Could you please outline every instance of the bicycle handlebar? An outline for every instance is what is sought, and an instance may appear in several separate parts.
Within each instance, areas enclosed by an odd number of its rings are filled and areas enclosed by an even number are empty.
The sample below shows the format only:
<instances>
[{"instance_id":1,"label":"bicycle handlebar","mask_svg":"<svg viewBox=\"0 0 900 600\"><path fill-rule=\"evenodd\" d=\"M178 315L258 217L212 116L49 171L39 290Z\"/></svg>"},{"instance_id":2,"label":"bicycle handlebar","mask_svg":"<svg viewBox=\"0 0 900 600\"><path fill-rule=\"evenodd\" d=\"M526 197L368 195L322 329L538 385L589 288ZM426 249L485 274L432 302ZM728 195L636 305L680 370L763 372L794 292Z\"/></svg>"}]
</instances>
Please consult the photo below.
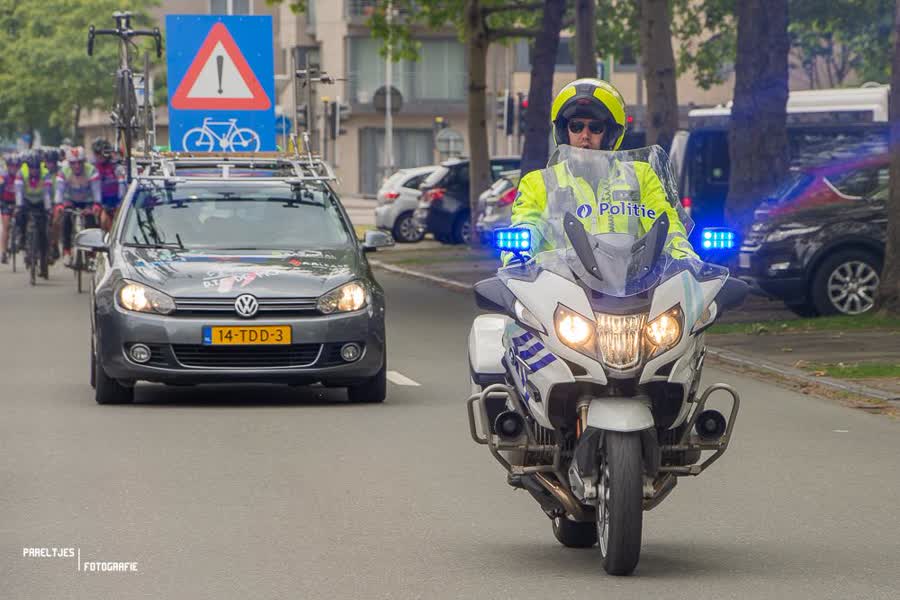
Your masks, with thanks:
<instances>
[{"instance_id":1,"label":"bicycle handlebar","mask_svg":"<svg viewBox=\"0 0 900 600\"><path fill-rule=\"evenodd\" d=\"M94 40L97 35L109 35L117 37L124 41L129 41L131 38L141 36L153 37L155 42L156 52L157 57L161 59L162 48L161 43L161 33L158 27L151 30L133 30L128 27L113 29L97 29L91 24L88 31L88 46L87 48L89 56L93 56Z\"/></svg>"}]
</instances>

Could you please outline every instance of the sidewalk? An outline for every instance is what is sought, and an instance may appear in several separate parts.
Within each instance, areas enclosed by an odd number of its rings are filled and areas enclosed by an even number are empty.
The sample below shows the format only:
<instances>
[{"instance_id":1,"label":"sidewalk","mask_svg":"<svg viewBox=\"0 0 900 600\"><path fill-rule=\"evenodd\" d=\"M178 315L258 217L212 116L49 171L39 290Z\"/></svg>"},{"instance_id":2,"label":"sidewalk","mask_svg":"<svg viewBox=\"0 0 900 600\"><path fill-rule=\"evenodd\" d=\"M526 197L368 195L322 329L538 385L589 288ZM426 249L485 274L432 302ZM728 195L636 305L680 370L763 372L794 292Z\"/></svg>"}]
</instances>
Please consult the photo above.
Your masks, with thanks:
<instances>
[{"instance_id":1,"label":"sidewalk","mask_svg":"<svg viewBox=\"0 0 900 600\"><path fill-rule=\"evenodd\" d=\"M801 387L822 387L900 406L900 320L881 320L870 317L836 317L824 319L800 319L780 302L751 295L742 307L727 313L708 335L709 353L715 360L787 380ZM458 291L471 294L471 286L478 281L495 275L500 255L491 249L474 250L465 246L449 246L427 239L417 244L402 244L370 256L373 266L410 276L424 278Z\"/></svg>"}]
</instances>

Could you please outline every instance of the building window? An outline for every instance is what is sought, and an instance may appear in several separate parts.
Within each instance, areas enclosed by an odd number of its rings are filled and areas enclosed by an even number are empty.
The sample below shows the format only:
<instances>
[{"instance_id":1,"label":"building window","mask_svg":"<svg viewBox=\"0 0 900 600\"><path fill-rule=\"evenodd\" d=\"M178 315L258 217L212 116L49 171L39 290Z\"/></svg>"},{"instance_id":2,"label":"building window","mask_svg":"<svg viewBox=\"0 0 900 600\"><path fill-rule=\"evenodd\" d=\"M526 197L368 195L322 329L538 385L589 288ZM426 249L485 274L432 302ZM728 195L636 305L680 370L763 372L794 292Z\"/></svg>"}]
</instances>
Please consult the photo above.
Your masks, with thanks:
<instances>
[{"instance_id":1,"label":"building window","mask_svg":"<svg viewBox=\"0 0 900 600\"><path fill-rule=\"evenodd\" d=\"M392 85L400 91L406 101L463 101L465 97L466 76L464 48L457 40L420 40L419 61L402 60L394 63L392 71ZM351 96L357 103L369 104L374 94L385 82L385 59L380 53L381 41L366 37L350 38L350 62Z\"/></svg>"},{"instance_id":2,"label":"building window","mask_svg":"<svg viewBox=\"0 0 900 600\"><path fill-rule=\"evenodd\" d=\"M637 58L633 48L627 46L622 48L616 57L615 68L618 71L637 71L638 67Z\"/></svg>"},{"instance_id":3,"label":"building window","mask_svg":"<svg viewBox=\"0 0 900 600\"><path fill-rule=\"evenodd\" d=\"M210 14L231 15L252 15L252 5L251 0L210 0Z\"/></svg>"},{"instance_id":4,"label":"building window","mask_svg":"<svg viewBox=\"0 0 900 600\"><path fill-rule=\"evenodd\" d=\"M345 15L348 17L368 17L372 15L377 4L376 0L345 0Z\"/></svg>"},{"instance_id":5,"label":"building window","mask_svg":"<svg viewBox=\"0 0 900 600\"><path fill-rule=\"evenodd\" d=\"M555 69L558 72L575 72L574 55L574 38L570 37L561 37L557 51L557 55ZM526 40L519 40L516 44L515 48L516 66L516 71L521 72L530 72L533 56L533 43Z\"/></svg>"}]
</instances>

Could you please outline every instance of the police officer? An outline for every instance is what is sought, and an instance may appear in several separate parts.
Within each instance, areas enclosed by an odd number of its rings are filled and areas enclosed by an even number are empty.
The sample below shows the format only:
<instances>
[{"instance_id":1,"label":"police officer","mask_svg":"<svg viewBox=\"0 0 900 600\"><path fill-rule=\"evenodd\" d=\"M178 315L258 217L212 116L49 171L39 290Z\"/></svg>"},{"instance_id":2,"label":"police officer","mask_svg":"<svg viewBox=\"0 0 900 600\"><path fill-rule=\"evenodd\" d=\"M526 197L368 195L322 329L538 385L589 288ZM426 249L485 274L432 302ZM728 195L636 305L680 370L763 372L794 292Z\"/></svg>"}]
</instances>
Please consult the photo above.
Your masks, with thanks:
<instances>
[{"instance_id":1,"label":"police officer","mask_svg":"<svg viewBox=\"0 0 900 600\"><path fill-rule=\"evenodd\" d=\"M573 174L565 160L545 169L528 173L520 181L511 221L513 227L529 226L537 233L534 253L553 249L550 241L540 235L548 216L571 212L577 216L590 234L613 232L642 236L651 228L656 218L666 213L669 218L669 232L666 249L673 258L697 258L687 238L687 232L676 210L669 202L661 181L648 162L613 160L614 166L596 189L584 179ZM586 78L574 81L563 88L551 104L552 133L557 146L567 145L583 150L617 151L625 137L626 109L624 100L616 88L607 82L597 79ZM572 198L572 206L548 206L548 198L554 198L558 203L560 197ZM573 154L572 161L590 159L588 154L580 151ZM513 255L504 253L503 262L507 264ZM561 189L567 189L571 194L558 194ZM610 161L597 161L599 166Z\"/></svg>"}]
</instances>

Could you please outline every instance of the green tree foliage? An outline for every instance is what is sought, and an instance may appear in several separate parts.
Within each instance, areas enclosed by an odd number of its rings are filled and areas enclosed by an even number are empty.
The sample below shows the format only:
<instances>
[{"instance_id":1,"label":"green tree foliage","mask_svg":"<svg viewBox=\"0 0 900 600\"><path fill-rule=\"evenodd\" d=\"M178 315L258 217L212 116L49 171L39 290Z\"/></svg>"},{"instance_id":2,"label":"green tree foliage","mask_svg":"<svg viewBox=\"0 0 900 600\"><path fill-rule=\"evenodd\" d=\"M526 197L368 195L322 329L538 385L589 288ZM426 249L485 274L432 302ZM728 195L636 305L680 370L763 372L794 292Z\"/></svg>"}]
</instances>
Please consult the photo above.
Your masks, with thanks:
<instances>
[{"instance_id":1,"label":"green tree foliage","mask_svg":"<svg viewBox=\"0 0 900 600\"><path fill-rule=\"evenodd\" d=\"M112 13L123 8L121 0L0 0L0 78L0 129L7 134L39 131L71 135L78 110L111 106L117 58L117 43L113 38L97 38L93 57L88 56L86 50L87 29L91 23L100 28L113 27ZM158 4L158 0L129 0L127 8L135 14L134 25L142 27L152 25L146 10ZM135 68L144 63L135 60Z\"/></svg>"},{"instance_id":2,"label":"green tree foliage","mask_svg":"<svg viewBox=\"0 0 900 600\"><path fill-rule=\"evenodd\" d=\"M893 0L857 0L837 2L822 2L814 0L792 0L790 4L790 19L789 30L797 66L804 68L810 78L811 87L830 87L843 85L850 74L854 71L860 81L877 81L886 83L889 78Z\"/></svg>"},{"instance_id":3,"label":"green tree foliage","mask_svg":"<svg viewBox=\"0 0 900 600\"><path fill-rule=\"evenodd\" d=\"M837 2L824 2L820 0L789 0L789 28L794 66L802 68L812 77L814 72L822 74L812 87L833 87L847 83L847 77L854 73L859 81L888 82L891 51L890 40L893 0L844 0ZM732 71L736 54L735 0L670 0L672 8L672 31L677 42L678 74L691 73L699 86L705 89L723 82ZM640 48L637 3L630 0L599 0L597 30L598 50L601 56L618 55L622 48L629 47L638 55Z\"/></svg>"}]
</instances>

